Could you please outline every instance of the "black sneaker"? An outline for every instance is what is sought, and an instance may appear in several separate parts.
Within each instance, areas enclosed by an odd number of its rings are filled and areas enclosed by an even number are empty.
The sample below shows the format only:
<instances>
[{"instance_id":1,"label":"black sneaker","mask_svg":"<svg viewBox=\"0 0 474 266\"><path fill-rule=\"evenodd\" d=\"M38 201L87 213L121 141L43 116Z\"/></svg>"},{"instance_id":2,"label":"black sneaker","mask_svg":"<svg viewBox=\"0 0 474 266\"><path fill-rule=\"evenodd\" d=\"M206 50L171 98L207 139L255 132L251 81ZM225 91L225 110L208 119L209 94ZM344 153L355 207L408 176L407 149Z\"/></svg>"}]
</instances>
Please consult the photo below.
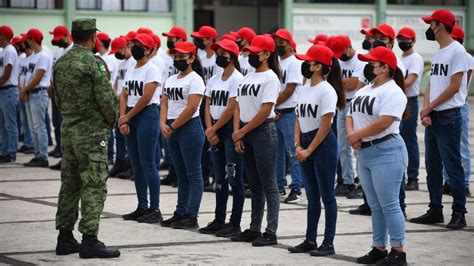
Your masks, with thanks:
<instances>
[{"instance_id":1,"label":"black sneaker","mask_svg":"<svg viewBox=\"0 0 474 266\"><path fill-rule=\"evenodd\" d=\"M446 195L452 195L452 190L451 192L450 186L449 184L445 182L443 186L443 194Z\"/></svg>"},{"instance_id":2,"label":"black sneaker","mask_svg":"<svg viewBox=\"0 0 474 266\"><path fill-rule=\"evenodd\" d=\"M355 215L360 215L369 216L371 215L371 211L370 207L366 204L363 204L358 207L358 208L350 210L349 211L350 214Z\"/></svg>"},{"instance_id":3,"label":"black sneaker","mask_svg":"<svg viewBox=\"0 0 474 266\"><path fill-rule=\"evenodd\" d=\"M132 170L133 169L129 168L125 171L117 174L117 178L122 179L131 179L133 176Z\"/></svg>"},{"instance_id":4,"label":"black sneaker","mask_svg":"<svg viewBox=\"0 0 474 266\"><path fill-rule=\"evenodd\" d=\"M56 255L67 255L79 252L79 245L78 241L74 238L72 231L66 231L60 230L59 234L57 238Z\"/></svg>"},{"instance_id":5,"label":"black sneaker","mask_svg":"<svg viewBox=\"0 0 474 266\"><path fill-rule=\"evenodd\" d=\"M120 173L125 172L129 167L125 162L125 160L116 160L115 164L109 172L109 177L115 177Z\"/></svg>"},{"instance_id":6,"label":"black sneaker","mask_svg":"<svg viewBox=\"0 0 474 266\"><path fill-rule=\"evenodd\" d=\"M49 167L51 170L59 170L60 172L61 168L61 159L58 163Z\"/></svg>"},{"instance_id":7,"label":"black sneaker","mask_svg":"<svg viewBox=\"0 0 474 266\"><path fill-rule=\"evenodd\" d=\"M252 194L250 189L246 188L245 191L245 198L251 198L251 196Z\"/></svg>"},{"instance_id":8,"label":"black sneaker","mask_svg":"<svg viewBox=\"0 0 474 266\"><path fill-rule=\"evenodd\" d=\"M214 183L214 182L206 184L204 186L204 192L215 192Z\"/></svg>"},{"instance_id":9,"label":"black sneaker","mask_svg":"<svg viewBox=\"0 0 474 266\"><path fill-rule=\"evenodd\" d=\"M16 160L16 156L15 156L9 154L2 156L0 159L0 163L8 163L15 162Z\"/></svg>"},{"instance_id":10,"label":"black sneaker","mask_svg":"<svg viewBox=\"0 0 474 266\"><path fill-rule=\"evenodd\" d=\"M211 222L206 225L208 226L199 229L199 232L203 234L214 234L218 231L219 231L223 229L225 225L224 223L220 223L215 220Z\"/></svg>"},{"instance_id":11,"label":"black sneaker","mask_svg":"<svg viewBox=\"0 0 474 266\"><path fill-rule=\"evenodd\" d=\"M47 159L37 158L33 158L31 161L23 165L26 167L49 167L49 163Z\"/></svg>"},{"instance_id":12,"label":"black sneaker","mask_svg":"<svg viewBox=\"0 0 474 266\"><path fill-rule=\"evenodd\" d=\"M231 238L231 241L236 242L251 242L255 240L261 236L261 233L256 231L253 231L249 229L247 229L243 231L243 232L236 236Z\"/></svg>"},{"instance_id":13,"label":"black sneaker","mask_svg":"<svg viewBox=\"0 0 474 266\"><path fill-rule=\"evenodd\" d=\"M30 154L34 153L34 147L28 147L24 145L22 145L18 150L19 153Z\"/></svg>"},{"instance_id":14,"label":"black sneaker","mask_svg":"<svg viewBox=\"0 0 474 266\"><path fill-rule=\"evenodd\" d=\"M427 224L444 223L444 217L442 211L433 209L434 208L430 208L426 213L416 218L413 218L409 220L412 223L423 224Z\"/></svg>"},{"instance_id":15,"label":"black sneaker","mask_svg":"<svg viewBox=\"0 0 474 266\"><path fill-rule=\"evenodd\" d=\"M461 229L467 226L465 218L465 214L461 212L453 211L451 220L446 226L448 229L457 230Z\"/></svg>"},{"instance_id":16,"label":"black sneaker","mask_svg":"<svg viewBox=\"0 0 474 266\"><path fill-rule=\"evenodd\" d=\"M179 221L180 220L185 218L184 216L179 214L176 212L174 212L174 215L170 218L166 220L161 221L161 226L166 227L172 227L172 224Z\"/></svg>"},{"instance_id":17,"label":"black sneaker","mask_svg":"<svg viewBox=\"0 0 474 266\"><path fill-rule=\"evenodd\" d=\"M417 180L411 180L409 178L405 187L405 190L408 191L418 191L419 189L419 185Z\"/></svg>"},{"instance_id":18,"label":"black sneaker","mask_svg":"<svg viewBox=\"0 0 474 266\"><path fill-rule=\"evenodd\" d=\"M199 228L199 227L197 219L192 217L188 216L173 223L172 222L172 227L175 229L192 229Z\"/></svg>"},{"instance_id":19,"label":"black sneaker","mask_svg":"<svg viewBox=\"0 0 474 266\"><path fill-rule=\"evenodd\" d=\"M252 246L257 247L269 246L278 244L277 240L277 236L273 234L267 233L266 232L256 239L252 241Z\"/></svg>"},{"instance_id":20,"label":"black sneaker","mask_svg":"<svg viewBox=\"0 0 474 266\"><path fill-rule=\"evenodd\" d=\"M163 185L170 185L175 182L177 181L177 177L176 174L169 172L171 173L168 173L164 179L160 180L160 184Z\"/></svg>"},{"instance_id":21,"label":"black sneaker","mask_svg":"<svg viewBox=\"0 0 474 266\"><path fill-rule=\"evenodd\" d=\"M392 249L390 253L383 259L377 262L376 265L397 265L402 266L407 265L406 257L406 253L404 252L399 252Z\"/></svg>"},{"instance_id":22,"label":"black sneaker","mask_svg":"<svg viewBox=\"0 0 474 266\"><path fill-rule=\"evenodd\" d=\"M323 244L315 250L311 251L310 254L312 256L319 256L317 257L333 255L335 254L335 250L333 245L331 244L327 244L323 242Z\"/></svg>"},{"instance_id":23,"label":"black sneaker","mask_svg":"<svg viewBox=\"0 0 474 266\"><path fill-rule=\"evenodd\" d=\"M466 189L466 197L471 197L471 194L469 186L467 186Z\"/></svg>"},{"instance_id":24,"label":"black sneaker","mask_svg":"<svg viewBox=\"0 0 474 266\"><path fill-rule=\"evenodd\" d=\"M130 220L137 221L138 218L147 214L148 214L148 209L139 208L139 206L136 210L131 213L123 215L122 216L123 219L126 220Z\"/></svg>"},{"instance_id":25,"label":"black sneaker","mask_svg":"<svg viewBox=\"0 0 474 266\"><path fill-rule=\"evenodd\" d=\"M296 203L302 201L303 201L303 199L302 192L297 190L298 189L292 189L289 194L288 197L285 198L284 202L287 203Z\"/></svg>"},{"instance_id":26,"label":"black sneaker","mask_svg":"<svg viewBox=\"0 0 474 266\"><path fill-rule=\"evenodd\" d=\"M363 198L362 192L363 193L362 187L361 185L357 185L355 189L356 190L354 190L350 192L346 195L346 198L351 199L359 199Z\"/></svg>"},{"instance_id":27,"label":"black sneaker","mask_svg":"<svg viewBox=\"0 0 474 266\"><path fill-rule=\"evenodd\" d=\"M287 195L285 190L284 190L280 192L279 193L280 198L285 198L286 196Z\"/></svg>"},{"instance_id":28,"label":"black sneaker","mask_svg":"<svg viewBox=\"0 0 474 266\"><path fill-rule=\"evenodd\" d=\"M159 168L159 170L168 170L169 168L169 164L163 161L164 162L160 163Z\"/></svg>"},{"instance_id":29,"label":"black sneaker","mask_svg":"<svg viewBox=\"0 0 474 266\"><path fill-rule=\"evenodd\" d=\"M374 247L373 247L371 251L365 255L361 257L357 258L356 262L359 264L374 264L381 260L385 259L386 258L388 253L386 250L382 251Z\"/></svg>"},{"instance_id":30,"label":"black sneaker","mask_svg":"<svg viewBox=\"0 0 474 266\"><path fill-rule=\"evenodd\" d=\"M104 243L98 240L96 236L88 236L84 235L81 245L79 247L79 254L80 258L115 258L120 256L120 251L114 248L106 247Z\"/></svg>"},{"instance_id":31,"label":"black sneaker","mask_svg":"<svg viewBox=\"0 0 474 266\"><path fill-rule=\"evenodd\" d=\"M292 253L306 253L316 249L317 244L315 243L312 244L310 243L306 240L305 239L302 243L296 246L292 246L288 247L288 251Z\"/></svg>"},{"instance_id":32,"label":"black sneaker","mask_svg":"<svg viewBox=\"0 0 474 266\"><path fill-rule=\"evenodd\" d=\"M215 233L217 237L223 237L227 238L234 237L240 234L241 232L241 228L240 226L236 226L229 222L229 223L226 224L223 229L220 230Z\"/></svg>"},{"instance_id":33,"label":"black sneaker","mask_svg":"<svg viewBox=\"0 0 474 266\"><path fill-rule=\"evenodd\" d=\"M334 195L339 196L346 197L347 195L348 194L354 191L355 191L355 185L350 185L344 184L342 188Z\"/></svg>"},{"instance_id":34,"label":"black sneaker","mask_svg":"<svg viewBox=\"0 0 474 266\"><path fill-rule=\"evenodd\" d=\"M344 184L342 183L337 183L335 189L335 193L338 193L344 186Z\"/></svg>"},{"instance_id":35,"label":"black sneaker","mask_svg":"<svg viewBox=\"0 0 474 266\"><path fill-rule=\"evenodd\" d=\"M160 223L163 219L161 212L159 209L151 210L151 209L147 211L147 213L137 218L137 222L142 223L150 223L148 224Z\"/></svg>"}]
</instances>

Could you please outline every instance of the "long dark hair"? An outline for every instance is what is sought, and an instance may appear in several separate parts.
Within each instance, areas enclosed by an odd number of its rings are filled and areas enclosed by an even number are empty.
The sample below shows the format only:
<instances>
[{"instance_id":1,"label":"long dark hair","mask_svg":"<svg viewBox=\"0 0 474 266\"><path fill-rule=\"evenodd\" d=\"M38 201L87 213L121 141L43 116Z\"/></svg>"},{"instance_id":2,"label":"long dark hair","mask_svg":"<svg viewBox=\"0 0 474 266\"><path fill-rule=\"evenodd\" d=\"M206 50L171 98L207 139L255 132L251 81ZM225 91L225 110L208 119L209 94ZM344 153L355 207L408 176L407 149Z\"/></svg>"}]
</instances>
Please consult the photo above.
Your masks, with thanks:
<instances>
[{"instance_id":1,"label":"long dark hair","mask_svg":"<svg viewBox=\"0 0 474 266\"><path fill-rule=\"evenodd\" d=\"M341 70L338 60L334 57L332 59L332 64L333 65L329 66L322 64L322 73L325 77L327 74L327 82L331 84L331 85L335 90L338 97L337 103L336 105L339 110L343 110L345 108L346 102L345 93L343 87L342 81Z\"/></svg>"},{"instance_id":2,"label":"long dark hair","mask_svg":"<svg viewBox=\"0 0 474 266\"><path fill-rule=\"evenodd\" d=\"M194 72L195 72L204 79L204 76L202 67L199 59L196 52L195 57L195 58L191 66Z\"/></svg>"},{"instance_id":3,"label":"long dark hair","mask_svg":"<svg viewBox=\"0 0 474 266\"><path fill-rule=\"evenodd\" d=\"M278 55L274 52L270 52L270 56L267 61L268 63L269 68L275 73L280 81L281 83L282 79L282 74L278 59Z\"/></svg>"},{"instance_id":4,"label":"long dark hair","mask_svg":"<svg viewBox=\"0 0 474 266\"><path fill-rule=\"evenodd\" d=\"M405 87L404 80L405 80L402 72L400 68L397 67L396 70L389 68L389 75L401 89L404 94L405 92ZM407 119L409 116L408 104L405 108L402 118L403 119Z\"/></svg>"},{"instance_id":5,"label":"long dark hair","mask_svg":"<svg viewBox=\"0 0 474 266\"><path fill-rule=\"evenodd\" d=\"M240 65L238 58L235 54L231 53L230 52L230 57L233 62L235 69L236 69L240 72L241 72L241 68Z\"/></svg>"}]
</instances>

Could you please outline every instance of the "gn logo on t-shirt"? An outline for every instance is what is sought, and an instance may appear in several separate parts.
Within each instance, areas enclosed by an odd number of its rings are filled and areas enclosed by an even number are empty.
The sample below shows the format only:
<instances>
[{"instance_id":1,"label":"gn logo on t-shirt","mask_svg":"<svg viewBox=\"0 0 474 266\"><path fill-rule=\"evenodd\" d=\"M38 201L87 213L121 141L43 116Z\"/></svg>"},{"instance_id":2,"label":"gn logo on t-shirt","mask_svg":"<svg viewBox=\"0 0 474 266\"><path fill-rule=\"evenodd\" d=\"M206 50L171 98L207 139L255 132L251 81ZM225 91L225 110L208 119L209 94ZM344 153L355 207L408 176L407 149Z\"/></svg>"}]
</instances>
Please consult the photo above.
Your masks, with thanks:
<instances>
[{"instance_id":1,"label":"gn logo on t-shirt","mask_svg":"<svg viewBox=\"0 0 474 266\"><path fill-rule=\"evenodd\" d=\"M257 84L241 84L239 89L238 92L238 96L252 96L257 97L258 94L261 88L261 84L255 85Z\"/></svg>"},{"instance_id":2,"label":"gn logo on t-shirt","mask_svg":"<svg viewBox=\"0 0 474 266\"><path fill-rule=\"evenodd\" d=\"M297 108L296 109L296 116L300 118L316 118L317 116L318 105L314 105L303 103L305 104L299 104Z\"/></svg>"},{"instance_id":3,"label":"gn logo on t-shirt","mask_svg":"<svg viewBox=\"0 0 474 266\"><path fill-rule=\"evenodd\" d=\"M210 99L210 105L213 106L227 106L227 104L229 96L229 91L218 90L214 90L211 92Z\"/></svg>"},{"instance_id":4,"label":"gn logo on t-shirt","mask_svg":"<svg viewBox=\"0 0 474 266\"><path fill-rule=\"evenodd\" d=\"M165 91L167 98L174 101L183 100L184 100L183 93L183 88L171 87L167 87L166 89L165 87Z\"/></svg>"},{"instance_id":5,"label":"gn logo on t-shirt","mask_svg":"<svg viewBox=\"0 0 474 266\"><path fill-rule=\"evenodd\" d=\"M129 80L125 82L125 87L128 95L141 96L143 95L144 86L144 82L142 81L133 80Z\"/></svg>"},{"instance_id":6,"label":"gn logo on t-shirt","mask_svg":"<svg viewBox=\"0 0 474 266\"><path fill-rule=\"evenodd\" d=\"M350 113L356 112L364 113L369 115L373 115L373 109L376 98L376 97L371 98L370 96L366 95L361 95L352 100L350 107Z\"/></svg>"},{"instance_id":7,"label":"gn logo on t-shirt","mask_svg":"<svg viewBox=\"0 0 474 266\"><path fill-rule=\"evenodd\" d=\"M448 64L444 64L434 63L436 64L431 64L430 75L433 76L437 75L440 76L448 76L448 72L449 66Z\"/></svg>"}]
</instances>

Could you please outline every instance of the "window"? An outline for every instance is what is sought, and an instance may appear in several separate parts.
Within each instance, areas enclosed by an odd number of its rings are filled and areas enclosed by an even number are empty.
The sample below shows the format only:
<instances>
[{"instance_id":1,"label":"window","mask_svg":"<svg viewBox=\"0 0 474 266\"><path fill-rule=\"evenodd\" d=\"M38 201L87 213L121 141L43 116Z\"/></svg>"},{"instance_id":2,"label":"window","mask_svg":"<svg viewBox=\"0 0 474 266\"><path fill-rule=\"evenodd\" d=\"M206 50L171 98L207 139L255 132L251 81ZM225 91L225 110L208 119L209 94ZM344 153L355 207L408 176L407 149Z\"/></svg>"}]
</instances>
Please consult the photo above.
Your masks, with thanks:
<instances>
[{"instance_id":1,"label":"window","mask_svg":"<svg viewBox=\"0 0 474 266\"><path fill-rule=\"evenodd\" d=\"M375 0L345 0L347 1L340 0L296 0L293 2L298 3L328 3L347 4L375 4Z\"/></svg>"},{"instance_id":2,"label":"window","mask_svg":"<svg viewBox=\"0 0 474 266\"><path fill-rule=\"evenodd\" d=\"M464 6L466 1L462 0L388 0L388 4L395 4L416 5L431 5L450 6Z\"/></svg>"},{"instance_id":3,"label":"window","mask_svg":"<svg viewBox=\"0 0 474 266\"><path fill-rule=\"evenodd\" d=\"M62 9L63 7L63 0L0 0L0 7L3 8L18 8L39 9Z\"/></svg>"},{"instance_id":4,"label":"window","mask_svg":"<svg viewBox=\"0 0 474 266\"><path fill-rule=\"evenodd\" d=\"M79 10L90 10L113 11L121 11L144 12L170 12L171 8L170 0L76 0L77 8Z\"/></svg>"}]
</instances>

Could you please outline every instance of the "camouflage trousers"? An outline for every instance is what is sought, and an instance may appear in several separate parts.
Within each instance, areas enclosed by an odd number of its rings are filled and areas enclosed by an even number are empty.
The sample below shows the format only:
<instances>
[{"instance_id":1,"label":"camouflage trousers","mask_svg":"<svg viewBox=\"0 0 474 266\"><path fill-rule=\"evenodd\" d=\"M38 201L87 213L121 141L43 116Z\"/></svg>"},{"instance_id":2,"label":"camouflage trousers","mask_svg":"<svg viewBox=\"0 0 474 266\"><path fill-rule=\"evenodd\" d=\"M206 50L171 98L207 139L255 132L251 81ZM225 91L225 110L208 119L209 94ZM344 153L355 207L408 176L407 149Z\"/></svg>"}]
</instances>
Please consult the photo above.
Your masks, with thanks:
<instances>
[{"instance_id":1,"label":"camouflage trousers","mask_svg":"<svg viewBox=\"0 0 474 266\"><path fill-rule=\"evenodd\" d=\"M84 234L97 235L99 230L100 215L102 213L107 193L106 181L108 177L107 154L107 145L108 135L96 137L80 142L70 142L63 138L62 147L63 156L61 164L61 186L58 199L58 207L56 215L56 229L72 231L78 218L79 200L81 203L81 219L79 223L79 231Z\"/></svg>"}]
</instances>

